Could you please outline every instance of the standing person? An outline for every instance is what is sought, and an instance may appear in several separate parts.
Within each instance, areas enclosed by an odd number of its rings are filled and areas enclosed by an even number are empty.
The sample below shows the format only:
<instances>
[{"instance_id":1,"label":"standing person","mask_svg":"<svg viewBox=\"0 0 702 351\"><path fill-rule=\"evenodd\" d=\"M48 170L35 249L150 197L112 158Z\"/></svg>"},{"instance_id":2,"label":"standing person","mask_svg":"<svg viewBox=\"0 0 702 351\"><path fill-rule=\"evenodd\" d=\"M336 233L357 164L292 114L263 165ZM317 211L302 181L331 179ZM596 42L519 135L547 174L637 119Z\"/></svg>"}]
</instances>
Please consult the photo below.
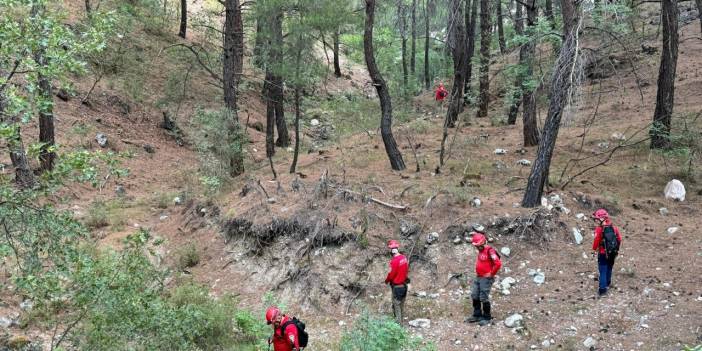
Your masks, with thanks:
<instances>
[{"instance_id":1,"label":"standing person","mask_svg":"<svg viewBox=\"0 0 702 351\"><path fill-rule=\"evenodd\" d=\"M608 212L604 209L599 209L591 215L596 225L595 232L595 237L593 243L592 249L597 252L598 258L599 282L598 296L602 296L606 294L611 283L613 267L621 244L622 239L618 228L613 225L609 217Z\"/></svg>"},{"instance_id":2,"label":"standing person","mask_svg":"<svg viewBox=\"0 0 702 351\"><path fill-rule=\"evenodd\" d=\"M443 84L444 83L440 83L435 91L435 99L439 108L439 110L442 110L445 97L448 96L448 92L445 88Z\"/></svg>"},{"instance_id":3,"label":"standing person","mask_svg":"<svg viewBox=\"0 0 702 351\"><path fill-rule=\"evenodd\" d=\"M385 280L385 283L391 286L393 314L398 324L402 324L402 315L404 306L404 302L408 291L407 285L408 281L407 277L408 273L409 265L407 258L399 251L399 243L395 240L390 240L387 246L391 253L392 257L390 264L390 270Z\"/></svg>"},{"instance_id":4,"label":"standing person","mask_svg":"<svg viewBox=\"0 0 702 351\"><path fill-rule=\"evenodd\" d=\"M491 305L489 299L489 295L491 287L495 280L495 276L501 267L501 260L495 249L487 245L487 241L486 236L482 233L473 231L472 234L472 244L478 252L476 260L475 269L476 275L473 281L471 292L472 303L474 311L472 316L466 319L466 322L471 323L479 322L481 326L488 325L492 319L491 312Z\"/></svg>"},{"instance_id":5,"label":"standing person","mask_svg":"<svg viewBox=\"0 0 702 351\"><path fill-rule=\"evenodd\" d=\"M301 341L297 326L293 319L283 314L278 307L272 306L266 310L266 318L267 324L271 325L273 329L273 334L268 341L268 345L273 344L274 351L298 351L302 350Z\"/></svg>"}]
</instances>

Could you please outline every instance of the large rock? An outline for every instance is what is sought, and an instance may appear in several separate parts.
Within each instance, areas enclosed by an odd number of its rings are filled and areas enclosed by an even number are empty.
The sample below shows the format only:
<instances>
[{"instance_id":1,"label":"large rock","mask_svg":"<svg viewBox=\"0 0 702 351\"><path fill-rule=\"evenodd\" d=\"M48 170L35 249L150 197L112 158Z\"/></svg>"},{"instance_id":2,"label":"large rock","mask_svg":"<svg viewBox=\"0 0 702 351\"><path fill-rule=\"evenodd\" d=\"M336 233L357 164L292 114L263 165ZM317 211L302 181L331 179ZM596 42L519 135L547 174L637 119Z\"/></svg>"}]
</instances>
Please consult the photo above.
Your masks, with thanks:
<instances>
[{"instance_id":1,"label":"large rock","mask_svg":"<svg viewBox=\"0 0 702 351\"><path fill-rule=\"evenodd\" d=\"M583 344L586 348L590 349L595 347L597 345L597 341L593 338L592 337L588 337L588 338L584 340Z\"/></svg>"},{"instance_id":2,"label":"large rock","mask_svg":"<svg viewBox=\"0 0 702 351\"><path fill-rule=\"evenodd\" d=\"M102 133L97 133L96 137L96 141L100 147L106 147L108 143L108 139L106 135Z\"/></svg>"},{"instance_id":3,"label":"large rock","mask_svg":"<svg viewBox=\"0 0 702 351\"><path fill-rule=\"evenodd\" d=\"M516 279L515 279L511 277L507 277L503 279L502 279L500 283L500 287L504 290L504 289L508 289L512 287L516 282Z\"/></svg>"},{"instance_id":4,"label":"large rock","mask_svg":"<svg viewBox=\"0 0 702 351\"><path fill-rule=\"evenodd\" d=\"M685 201L686 192L683 183L676 179L672 179L666 186L664 190L665 198L668 199L672 199L678 201Z\"/></svg>"},{"instance_id":5,"label":"large rock","mask_svg":"<svg viewBox=\"0 0 702 351\"><path fill-rule=\"evenodd\" d=\"M521 326L521 325L523 321L523 316L520 314L516 313L512 315L511 315L505 319L504 323L506 327L510 328L517 327Z\"/></svg>"},{"instance_id":6,"label":"large rock","mask_svg":"<svg viewBox=\"0 0 702 351\"><path fill-rule=\"evenodd\" d=\"M534 275L533 279L534 283L538 284L539 285L543 284L545 281L545 274L542 272L538 272Z\"/></svg>"},{"instance_id":7,"label":"large rock","mask_svg":"<svg viewBox=\"0 0 702 351\"><path fill-rule=\"evenodd\" d=\"M410 321L409 324L411 326L417 328L427 329L431 327L431 322L429 319L419 318L420 319L415 319Z\"/></svg>"}]
</instances>

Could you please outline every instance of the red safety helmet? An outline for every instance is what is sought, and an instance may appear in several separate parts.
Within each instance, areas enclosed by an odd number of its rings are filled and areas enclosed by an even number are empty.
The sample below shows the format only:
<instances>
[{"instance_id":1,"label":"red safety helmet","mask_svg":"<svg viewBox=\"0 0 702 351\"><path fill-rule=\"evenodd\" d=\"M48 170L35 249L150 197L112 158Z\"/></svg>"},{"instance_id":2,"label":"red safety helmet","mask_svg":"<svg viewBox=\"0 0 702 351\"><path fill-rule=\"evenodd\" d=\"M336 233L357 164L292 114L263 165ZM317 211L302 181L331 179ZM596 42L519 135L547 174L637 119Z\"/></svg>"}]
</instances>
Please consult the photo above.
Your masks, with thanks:
<instances>
[{"instance_id":1,"label":"red safety helmet","mask_svg":"<svg viewBox=\"0 0 702 351\"><path fill-rule=\"evenodd\" d=\"M390 240L387 245L389 249L399 249L400 246L398 241L394 240Z\"/></svg>"},{"instance_id":2,"label":"red safety helmet","mask_svg":"<svg viewBox=\"0 0 702 351\"><path fill-rule=\"evenodd\" d=\"M603 221L608 219L609 217L609 216L608 212L604 209L598 209L592 214L592 218L595 219L601 220Z\"/></svg>"},{"instance_id":3,"label":"red safety helmet","mask_svg":"<svg viewBox=\"0 0 702 351\"><path fill-rule=\"evenodd\" d=\"M486 237L482 234L478 233L474 233L472 237L472 245L475 246L480 246L485 245L487 241Z\"/></svg>"},{"instance_id":4,"label":"red safety helmet","mask_svg":"<svg viewBox=\"0 0 702 351\"><path fill-rule=\"evenodd\" d=\"M272 324L274 320L280 313L280 309L274 306L270 306L266 311L266 318L267 324Z\"/></svg>"}]
</instances>

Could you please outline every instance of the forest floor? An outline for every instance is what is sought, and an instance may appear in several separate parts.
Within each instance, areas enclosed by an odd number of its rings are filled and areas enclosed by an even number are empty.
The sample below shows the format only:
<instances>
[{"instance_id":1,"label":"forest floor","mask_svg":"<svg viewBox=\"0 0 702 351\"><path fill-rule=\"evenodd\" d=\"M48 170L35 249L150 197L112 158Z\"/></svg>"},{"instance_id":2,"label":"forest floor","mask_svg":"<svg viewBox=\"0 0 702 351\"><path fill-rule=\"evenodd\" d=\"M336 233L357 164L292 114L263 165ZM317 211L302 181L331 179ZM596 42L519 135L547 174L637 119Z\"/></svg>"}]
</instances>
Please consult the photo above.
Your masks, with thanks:
<instances>
[{"instance_id":1,"label":"forest floor","mask_svg":"<svg viewBox=\"0 0 702 351\"><path fill-rule=\"evenodd\" d=\"M111 151L130 152L123 165L131 171L127 178L106 178L98 188L76 185L68 192L65 206L90 225L98 203L107 213L107 223L94 226L94 238L104 245L119 247L120 240L140 226L167 240L159 253L163 264L174 265L183 247L194 245L200 257L199 264L178 274L209 286L214 295L236 294L244 305L255 310L265 308L262 296L269 291L287 305L287 312L305 319L312 336L312 350L336 350L339 337L363 310L390 314L389 290L383 283L389 258L384 246L388 239L401 239L412 260L410 295L406 303L406 319L430 318L429 329L407 328L437 345L439 350L511 350L540 349L585 350L584 341L592 336L598 350L679 350L683 344L702 344L702 235L702 187L697 166L678 154L650 152L647 142L634 143L645 137L655 104L658 55L636 54L636 73L625 65L614 75L599 81L586 80L582 85L579 103L569 112L560 134L550 178L555 186L547 196L559 195L570 212L525 209L518 207L530 168L517 163L522 159L533 161L537 148L522 149L522 126L493 125L492 118L477 119L471 107L460 116L465 122L449 134L450 154L440 173L436 173L443 118L429 91L408 102L394 100L394 104L411 104L414 112L410 122L396 123L393 130L407 166L405 171L391 171L378 130L372 129L318 141L319 128L309 124L312 118L320 119L322 127L336 122L333 109L303 116L304 142L296 175L287 173L293 153L280 147L273 161L279 177L273 181L265 156L264 134L250 127L246 175L226 183L218 194L206 197L198 178L199 156L191 145L181 146L158 125L162 117L158 110L147 108L155 97L134 104L101 83L88 107L77 98L56 102L57 140L63 146L96 149L95 133L106 133ZM495 248L510 247L497 281L512 276L517 284L504 296L496 286L492 294L495 322L486 328L462 323L470 311L466 282L472 275L475 252L462 238L467 224L484 223ZM675 103L676 122L698 114L702 97L702 40L682 40L698 35L698 21L682 28ZM609 208L623 235L623 247L615 268L612 293L597 300L597 265L591 249L593 225L586 219L599 204ZM376 104L362 66L350 62L342 65L346 78L330 77L324 86L331 95L354 92L364 105ZM264 123L265 108L253 87L244 93L240 117L251 124ZM186 116L198 106L218 100L204 82L195 81L199 88L189 94L181 115ZM688 190L684 203L663 199L663 188L672 178L682 179ZM528 235L508 230L510 224L537 217L544 220ZM572 174L606 159L615 148L610 161L574 179L563 191L557 188ZM506 328L502 320L516 312L524 317L523 329ZM167 77L153 75L145 89L162 92ZM252 237L241 234L232 219L253 222ZM503 116L501 99L495 94L490 117ZM536 285L527 271L540 268L546 283ZM573 242L573 227L582 232L585 239L581 246ZM370 201L368 197L407 208L398 210ZM80 81L77 90L84 93L92 82ZM438 232L438 242L426 243L427 235ZM28 138L36 135L35 124L26 129ZM540 121L545 118L545 107L539 106ZM475 198L481 199L479 208L470 204ZM174 204L174 197L182 197L183 204ZM625 140L612 137L616 133L624 134ZM122 112L125 101L132 108ZM577 163L569 160L592 157ZM504 156L493 152L505 148ZM116 195L118 185L126 191Z\"/></svg>"}]
</instances>

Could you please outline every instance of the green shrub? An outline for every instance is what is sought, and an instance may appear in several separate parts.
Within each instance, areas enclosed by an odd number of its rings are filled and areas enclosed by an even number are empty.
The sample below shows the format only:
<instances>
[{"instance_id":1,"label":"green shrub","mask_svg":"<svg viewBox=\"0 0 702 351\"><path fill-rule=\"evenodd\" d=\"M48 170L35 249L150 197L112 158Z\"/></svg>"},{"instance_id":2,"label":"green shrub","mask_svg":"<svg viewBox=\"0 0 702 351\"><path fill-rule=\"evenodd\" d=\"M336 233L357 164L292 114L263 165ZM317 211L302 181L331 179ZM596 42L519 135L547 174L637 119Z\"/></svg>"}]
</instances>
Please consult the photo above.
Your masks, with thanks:
<instances>
[{"instance_id":1,"label":"green shrub","mask_svg":"<svg viewBox=\"0 0 702 351\"><path fill-rule=\"evenodd\" d=\"M180 249L177 254L177 268L180 270L196 266L200 260L200 256L195 245L192 243L190 243Z\"/></svg>"},{"instance_id":2,"label":"green shrub","mask_svg":"<svg viewBox=\"0 0 702 351\"><path fill-rule=\"evenodd\" d=\"M212 185L221 186L221 181L213 182L212 180L217 178L221 179L227 177L230 173L230 159L238 157L243 157L244 149L246 142L246 137L240 127L232 136L229 131L228 120L236 117L229 115L232 113L226 110L214 111L207 111L202 109L198 109L193 117L192 121L193 137L195 146L200 156L201 172L204 177L200 181L206 180L205 185L210 189Z\"/></svg>"},{"instance_id":3,"label":"green shrub","mask_svg":"<svg viewBox=\"0 0 702 351\"><path fill-rule=\"evenodd\" d=\"M97 229L105 227L110 224L108 211L107 207L105 203L101 201L95 201L89 206L87 216L85 220L85 224L88 228L93 229Z\"/></svg>"},{"instance_id":4,"label":"green shrub","mask_svg":"<svg viewBox=\"0 0 702 351\"><path fill-rule=\"evenodd\" d=\"M688 346L685 346L682 351L702 351L702 344L692 347Z\"/></svg>"},{"instance_id":5,"label":"green shrub","mask_svg":"<svg viewBox=\"0 0 702 351\"><path fill-rule=\"evenodd\" d=\"M413 350L424 351L437 350L433 345L424 343L421 339L410 336L409 333L394 321L387 317L382 317L372 316L365 311L354 323L353 327L342 335L341 346L341 351L396 351Z\"/></svg>"}]
</instances>

